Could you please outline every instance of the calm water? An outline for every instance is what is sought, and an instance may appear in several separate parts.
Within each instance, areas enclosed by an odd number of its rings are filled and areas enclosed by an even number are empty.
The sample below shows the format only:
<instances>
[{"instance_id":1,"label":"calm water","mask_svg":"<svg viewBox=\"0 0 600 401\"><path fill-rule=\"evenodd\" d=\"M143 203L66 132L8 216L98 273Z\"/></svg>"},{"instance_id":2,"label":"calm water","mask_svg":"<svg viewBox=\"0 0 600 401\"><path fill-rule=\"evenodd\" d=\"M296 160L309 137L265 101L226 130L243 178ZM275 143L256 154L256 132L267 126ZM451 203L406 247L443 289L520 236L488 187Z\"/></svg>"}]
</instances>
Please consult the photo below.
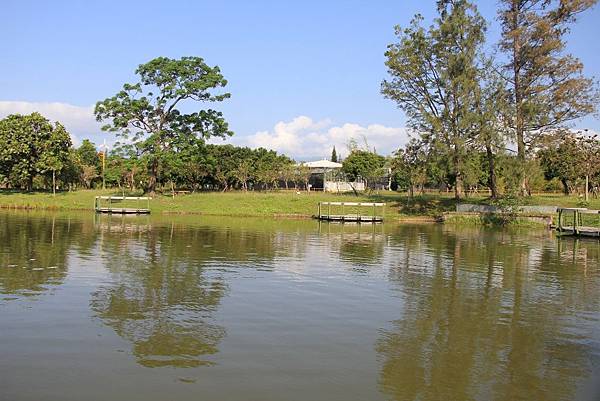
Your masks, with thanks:
<instances>
[{"instance_id":1,"label":"calm water","mask_svg":"<svg viewBox=\"0 0 600 401\"><path fill-rule=\"evenodd\" d=\"M0 212L0 400L162 400L549 400L598 399L600 387L600 243L559 239L546 231L508 231L428 225L341 226L308 221L275 221L197 217L118 217Z\"/></svg>"}]
</instances>

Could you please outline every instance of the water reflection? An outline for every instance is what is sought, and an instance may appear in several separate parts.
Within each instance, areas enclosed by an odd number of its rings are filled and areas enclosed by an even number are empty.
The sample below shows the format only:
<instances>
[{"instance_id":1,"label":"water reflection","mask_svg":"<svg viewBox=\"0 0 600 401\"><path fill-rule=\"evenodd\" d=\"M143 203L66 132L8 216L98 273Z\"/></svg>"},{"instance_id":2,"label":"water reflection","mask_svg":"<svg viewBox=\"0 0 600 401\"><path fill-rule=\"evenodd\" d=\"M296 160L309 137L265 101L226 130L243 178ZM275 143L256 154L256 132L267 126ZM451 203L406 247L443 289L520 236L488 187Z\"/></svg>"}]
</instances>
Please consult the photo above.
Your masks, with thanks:
<instances>
[{"instance_id":1,"label":"water reflection","mask_svg":"<svg viewBox=\"0 0 600 401\"><path fill-rule=\"evenodd\" d=\"M389 328L383 329L376 346L382 362L380 381L382 391L397 400L474 400L479 399L502 400L559 400L574 399L582 378L592 375L591 355L595 352L585 340L592 337L597 320L582 324L578 311L599 311L598 280L590 282L581 277L581 270L585 267L579 262L566 266L560 262L566 257L570 258L570 244L561 244L546 235L528 236L522 233L480 229L452 229L421 231L419 237L407 233L415 228L400 229L393 239L403 247L401 260L390 272L390 277L404 294L404 309L400 318ZM573 245L586 262L594 261L594 274L598 274L597 244Z\"/></svg>"},{"instance_id":2,"label":"water reflection","mask_svg":"<svg viewBox=\"0 0 600 401\"><path fill-rule=\"evenodd\" d=\"M285 256L295 251L296 256L301 255L302 246L294 246L277 231L259 232L244 226L214 226L203 224L191 226L180 221L154 221L148 218L131 218L127 216L100 216L96 217L95 225L99 235L99 249L103 256L104 266L110 273L109 281L92 294L91 307L103 322L114 329L119 336L131 342L138 363L147 367L194 367L212 364L210 356L218 352L218 344L226 334L225 328L215 322L214 315L228 289L223 274L230 266L272 269L275 256Z\"/></svg>"},{"instance_id":3,"label":"water reflection","mask_svg":"<svg viewBox=\"0 0 600 401\"><path fill-rule=\"evenodd\" d=\"M218 344L225 335L225 329L214 322L212 316L227 289L222 277L209 274L204 270L203 263L209 256L204 245L212 242L203 236L204 230L196 230L192 233L176 230L174 226L167 227L161 226L153 228L139 219L129 222L123 217L106 217L97 225L101 233L101 249L105 261L104 265L110 273L109 284L103 285L92 294L91 307L102 321L114 329L117 334L133 344L133 352L139 364L148 367L172 366L177 367L193 367L212 363L206 357L218 351Z\"/></svg>"},{"instance_id":4,"label":"water reflection","mask_svg":"<svg viewBox=\"0 0 600 401\"><path fill-rule=\"evenodd\" d=\"M30 374L59 380L72 374L72 364L97 369L84 385L65 385L60 391L85 394L98 376L108 377L116 388L165 388L165 392L151 393L148 399L194 399L198 394L176 386L212 391L213 399L318 399L473 400L549 400L578 399L582 384L594 376L600 352L600 243L555 238L548 230L523 231L431 225L358 225L324 224L313 221L258 220L176 216L71 216L0 213L0 304L1 318L10 323L0 330L0 352L9 362L0 363L0 387L19 395L26 385L19 381ZM50 381L31 392L42 399L47 388L61 388ZM43 326L43 334L32 333L31 321ZM71 353L56 353L53 347L63 345ZM57 287L57 297L43 297ZM196 383L180 384L181 376ZM130 354L117 353L125 345ZM186 369L142 369L146 367Z\"/></svg>"},{"instance_id":5,"label":"water reflection","mask_svg":"<svg viewBox=\"0 0 600 401\"><path fill-rule=\"evenodd\" d=\"M8 295L33 296L41 294L51 286L55 286L63 282L67 269L67 255L70 245L70 240L78 236L81 227L78 223L73 225L57 222L56 218L30 217L23 215L15 217L0 212L0 292ZM12 297L5 297L4 300L12 300Z\"/></svg>"},{"instance_id":6,"label":"water reflection","mask_svg":"<svg viewBox=\"0 0 600 401\"><path fill-rule=\"evenodd\" d=\"M353 264L357 268L361 268L367 265L371 265L381 263L384 255L386 243L385 238L385 227L381 224L355 224L325 223L321 222L319 225L320 240L327 244L329 251L339 256L341 261Z\"/></svg>"}]
</instances>

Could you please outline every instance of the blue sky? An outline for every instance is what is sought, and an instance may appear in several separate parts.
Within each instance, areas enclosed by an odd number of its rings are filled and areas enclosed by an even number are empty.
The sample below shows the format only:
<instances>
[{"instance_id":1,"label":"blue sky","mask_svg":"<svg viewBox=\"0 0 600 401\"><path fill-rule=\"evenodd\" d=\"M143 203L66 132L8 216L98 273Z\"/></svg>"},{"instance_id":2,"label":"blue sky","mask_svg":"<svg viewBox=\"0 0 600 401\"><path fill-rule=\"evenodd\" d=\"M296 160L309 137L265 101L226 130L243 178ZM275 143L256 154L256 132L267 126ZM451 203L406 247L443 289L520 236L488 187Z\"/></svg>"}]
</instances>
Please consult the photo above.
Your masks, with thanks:
<instances>
[{"instance_id":1,"label":"blue sky","mask_svg":"<svg viewBox=\"0 0 600 401\"><path fill-rule=\"evenodd\" d=\"M406 25L417 11L430 20L435 10L435 0L357 1L149 1L25 1L3 0L3 22L0 26L0 51L3 56L0 65L0 114L38 109L54 119L61 119L78 139L89 137L100 143L105 136L91 118L91 107L96 101L112 95L126 82L135 81L134 71L137 65L158 56L179 57L189 55L202 56L209 65L219 65L228 81L232 98L220 106L235 133L232 143L269 146L306 159L326 155L332 143L341 146L351 137L367 137L369 143L383 153L391 152L406 140L405 117L392 102L382 98L379 92L380 81L386 76L383 55L387 44L394 40L393 25ZM599 36L600 6L583 15L570 34L569 50L584 61L587 74L600 77L600 45ZM490 21L490 40L497 40L496 1L477 1L481 13ZM600 130L600 121L588 117L577 126Z\"/></svg>"}]
</instances>

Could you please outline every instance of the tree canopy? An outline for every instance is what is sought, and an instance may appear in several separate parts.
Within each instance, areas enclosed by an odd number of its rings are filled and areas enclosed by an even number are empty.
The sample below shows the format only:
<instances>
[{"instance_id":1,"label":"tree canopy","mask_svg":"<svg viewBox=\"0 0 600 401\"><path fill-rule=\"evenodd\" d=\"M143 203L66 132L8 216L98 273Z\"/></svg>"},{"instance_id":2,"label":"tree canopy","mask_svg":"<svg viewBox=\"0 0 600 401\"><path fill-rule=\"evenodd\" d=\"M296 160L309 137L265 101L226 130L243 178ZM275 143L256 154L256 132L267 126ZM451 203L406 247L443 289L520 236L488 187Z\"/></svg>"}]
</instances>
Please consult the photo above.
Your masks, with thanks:
<instances>
[{"instance_id":1,"label":"tree canopy","mask_svg":"<svg viewBox=\"0 0 600 401\"><path fill-rule=\"evenodd\" d=\"M17 114L11 115L0 121L0 171L2 175L12 186L29 190L33 189L33 179L38 174L48 174L54 175L62 170L69 156L69 149L72 145L70 136L61 123L57 122L53 124L39 113L35 112L29 115L23 115Z\"/></svg>"},{"instance_id":2,"label":"tree canopy","mask_svg":"<svg viewBox=\"0 0 600 401\"><path fill-rule=\"evenodd\" d=\"M580 60L565 52L566 44L565 37L578 15L596 4L597 0L501 0L498 16L502 27L502 38L499 45L506 58L503 67L508 85L511 107L504 120L513 132L521 168L520 173L522 192L527 194L526 159L531 153L541 135L563 128L570 122L597 111L599 91L595 82L583 75L583 65Z\"/></svg>"},{"instance_id":3,"label":"tree canopy","mask_svg":"<svg viewBox=\"0 0 600 401\"><path fill-rule=\"evenodd\" d=\"M448 153L455 178L455 195L458 199L463 196L464 161L468 146L474 139L477 133L475 129L478 116L476 104L480 94L480 88L478 83L479 71L477 56L481 50L485 37L485 22L471 3L465 0L446 1L438 1L438 17L432 26L427 29L422 26L423 18L416 14L408 28L395 27L399 41L388 46L386 65L391 79L382 81L382 92L386 97L394 100L407 115L409 124L415 131L420 133L426 141L443 145L439 148Z\"/></svg>"},{"instance_id":4,"label":"tree canopy","mask_svg":"<svg viewBox=\"0 0 600 401\"><path fill-rule=\"evenodd\" d=\"M224 137L232 135L227 123L220 111L208 108L189 113L183 113L180 108L184 102L197 102L210 103L222 101L230 97L229 93L217 91L228 83L221 73L219 67L209 67L201 57L185 57L178 59L159 57L139 66L136 71L139 76L139 82L132 84L124 84L123 89L114 96L97 103L95 108L96 120L110 122L102 128L111 132L116 132L125 142L133 144L141 157L147 159L148 177L148 191L152 193L156 189L157 178L163 164L172 164L175 155L211 137Z\"/></svg>"}]
</instances>

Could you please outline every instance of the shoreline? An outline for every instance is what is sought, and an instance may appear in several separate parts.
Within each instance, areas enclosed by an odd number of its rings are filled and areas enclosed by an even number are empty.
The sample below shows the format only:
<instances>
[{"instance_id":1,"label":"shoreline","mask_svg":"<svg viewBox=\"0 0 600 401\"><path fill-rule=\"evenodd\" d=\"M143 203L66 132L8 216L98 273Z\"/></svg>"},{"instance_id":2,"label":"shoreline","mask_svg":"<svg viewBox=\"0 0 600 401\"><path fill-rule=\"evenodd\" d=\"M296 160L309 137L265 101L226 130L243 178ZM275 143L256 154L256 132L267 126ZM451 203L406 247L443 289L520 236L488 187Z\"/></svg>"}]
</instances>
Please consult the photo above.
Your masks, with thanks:
<instances>
[{"instance_id":1,"label":"shoreline","mask_svg":"<svg viewBox=\"0 0 600 401\"><path fill-rule=\"evenodd\" d=\"M484 212L494 204L488 197L469 197L459 202L447 194L433 193L409 197L406 193L384 191L358 194L345 193L301 192L281 190L279 191L257 191L197 192L173 197L168 194L156 194L150 202L151 214L157 216L202 216L239 217L294 220L304 220L313 219L318 212L318 202L378 202L386 204L382 214L386 222L395 224L399 223L496 226L529 226L548 227L556 220L556 214L541 212L525 212L509 215ZM57 192L56 196L44 191L23 192L12 190L0 190L0 210L28 210L94 213L95 196L122 196L123 192L118 192L113 189L82 190ZM574 207L579 205L580 199L573 197L558 196L554 194L546 194L523 199L523 205ZM466 205L481 206L482 211L472 211L468 210L457 212L458 205ZM600 209L600 198L591 201L588 207ZM115 207L135 207L124 202L115 203ZM129 196L141 195L139 192L124 193Z\"/></svg>"},{"instance_id":2,"label":"shoreline","mask_svg":"<svg viewBox=\"0 0 600 401\"><path fill-rule=\"evenodd\" d=\"M418 215L401 215L394 217L387 216L385 220L392 223L425 224L464 225L495 226L533 226L550 228L553 220L552 216L546 215L518 215L514 221L507 224L500 224L489 219L490 215L482 213L468 213L446 212L439 216L433 216L424 214ZM223 213L188 210L163 210L150 214L168 216L208 216L215 217L268 218L291 220L311 220L316 219L315 215L299 213L285 213L279 212L270 214L258 213ZM95 213L95 209L90 207L68 207L55 205L7 204L0 203L0 210L67 212L71 211Z\"/></svg>"}]
</instances>

